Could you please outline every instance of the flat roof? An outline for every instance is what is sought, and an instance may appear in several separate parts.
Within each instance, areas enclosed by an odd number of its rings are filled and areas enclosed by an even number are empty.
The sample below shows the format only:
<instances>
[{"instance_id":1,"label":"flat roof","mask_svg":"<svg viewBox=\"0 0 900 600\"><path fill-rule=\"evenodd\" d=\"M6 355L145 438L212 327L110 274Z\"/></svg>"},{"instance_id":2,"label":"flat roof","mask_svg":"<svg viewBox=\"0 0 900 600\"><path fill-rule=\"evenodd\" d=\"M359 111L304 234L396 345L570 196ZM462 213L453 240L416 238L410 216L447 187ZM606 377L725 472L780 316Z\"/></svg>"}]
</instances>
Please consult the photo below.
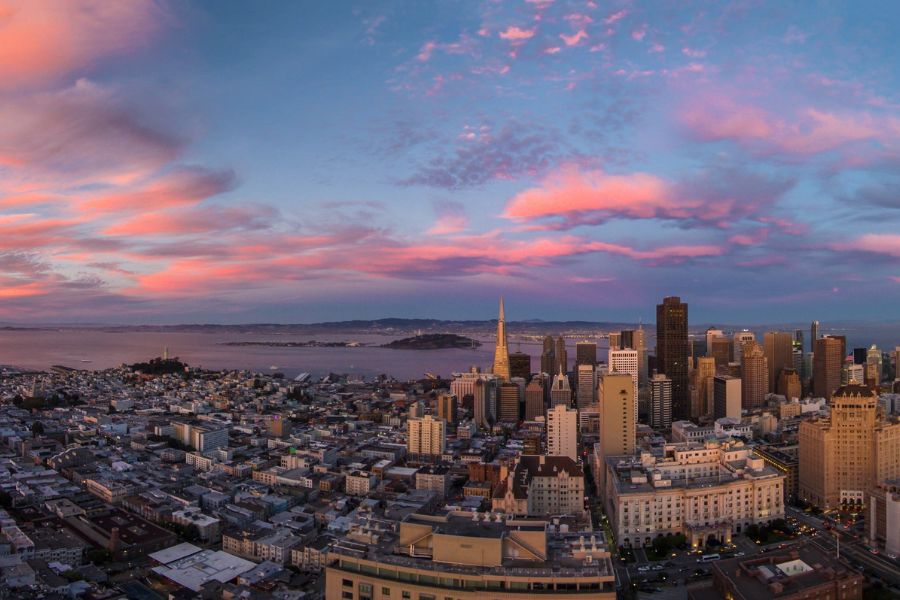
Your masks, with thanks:
<instances>
[{"instance_id":1,"label":"flat roof","mask_svg":"<svg viewBox=\"0 0 900 600\"><path fill-rule=\"evenodd\" d=\"M169 564L155 567L151 569L156 573L178 584L195 592L199 592L204 584L213 580L224 583L232 580L256 567L255 563L222 551L204 550Z\"/></svg>"},{"instance_id":2,"label":"flat roof","mask_svg":"<svg viewBox=\"0 0 900 600\"><path fill-rule=\"evenodd\" d=\"M147 555L155 561L165 565L200 552L201 548L189 543L185 542Z\"/></svg>"}]
</instances>

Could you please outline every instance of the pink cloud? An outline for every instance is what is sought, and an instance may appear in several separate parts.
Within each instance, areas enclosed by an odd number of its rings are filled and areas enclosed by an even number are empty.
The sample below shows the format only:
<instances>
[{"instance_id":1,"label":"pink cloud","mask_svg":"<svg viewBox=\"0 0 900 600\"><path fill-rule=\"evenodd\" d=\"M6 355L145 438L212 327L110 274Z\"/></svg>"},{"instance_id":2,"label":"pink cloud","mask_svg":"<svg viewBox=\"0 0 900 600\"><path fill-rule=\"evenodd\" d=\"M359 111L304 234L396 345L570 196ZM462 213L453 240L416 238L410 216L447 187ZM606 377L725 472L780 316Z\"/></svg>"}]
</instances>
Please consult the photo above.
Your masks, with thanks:
<instances>
[{"instance_id":1,"label":"pink cloud","mask_svg":"<svg viewBox=\"0 0 900 600\"><path fill-rule=\"evenodd\" d=\"M706 56L706 51L684 47L681 52L686 56L693 58L702 58Z\"/></svg>"},{"instance_id":2,"label":"pink cloud","mask_svg":"<svg viewBox=\"0 0 900 600\"><path fill-rule=\"evenodd\" d=\"M236 207L216 207L212 206L165 211L147 212L110 225L103 230L104 235L121 236L158 236L163 237L214 232L220 235L231 230L242 230L263 229L271 219L275 217L275 211L268 207L243 205Z\"/></svg>"},{"instance_id":3,"label":"pink cloud","mask_svg":"<svg viewBox=\"0 0 900 600\"><path fill-rule=\"evenodd\" d=\"M148 0L136 0L124 2L49 0L34 2L26 0L5 0L0 6L0 88L18 89L48 82L74 71L85 68L106 57L128 53L147 45L169 17L159 3Z\"/></svg>"},{"instance_id":4,"label":"pink cloud","mask_svg":"<svg viewBox=\"0 0 900 600\"><path fill-rule=\"evenodd\" d=\"M541 181L539 186L519 192L507 203L502 216L526 224L525 229L566 229L582 225L596 225L615 219L660 219L681 221L687 225L702 224L718 228L727 228L744 218L761 222L765 217L761 211L775 202L791 185L791 181L769 181L753 175L739 172L718 173L714 179L708 174L675 184L658 176L641 172L618 175L597 171L583 171L574 165L566 165Z\"/></svg>"},{"instance_id":5,"label":"pink cloud","mask_svg":"<svg viewBox=\"0 0 900 600\"><path fill-rule=\"evenodd\" d=\"M228 191L235 186L235 174L230 171L217 171L196 167L178 168L143 183L106 193L86 197L80 203L80 209L93 214L129 211L143 211L150 207L158 209L176 206L187 206L194 205L208 198Z\"/></svg>"},{"instance_id":6,"label":"pink cloud","mask_svg":"<svg viewBox=\"0 0 900 600\"><path fill-rule=\"evenodd\" d=\"M559 53L561 51L561 47L557 46L552 46L554 47L549 47L544 49L543 51L545 54L552 55Z\"/></svg>"},{"instance_id":7,"label":"pink cloud","mask_svg":"<svg viewBox=\"0 0 900 600\"><path fill-rule=\"evenodd\" d=\"M437 214L437 218L434 225L425 233L429 235L442 235L457 234L465 230L470 224L463 205L459 202L447 201L435 203L435 210Z\"/></svg>"},{"instance_id":8,"label":"pink cloud","mask_svg":"<svg viewBox=\"0 0 900 600\"><path fill-rule=\"evenodd\" d=\"M865 234L852 240L833 244L832 248L836 250L847 251L859 251L896 257L900 258L900 234Z\"/></svg>"},{"instance_id":9,"label":"pink cloud","mask_svg":"<svg viewBox=\"0 0 900 600\"><path fill-rule=\"evenodd\" d=\"M611 25L619 21L627 16L628 11L624 9L616 12L608 16L604 20L605 25Z\"/></svg>"},{"instance_id":10,"label":"pink cloud","mask_svg":"<svg viewBox=\"0 0 900 600\"><path fill-rule=\"evenodd\" d=\"M428 61L437 45L434 41L427 41L422 47L416 57L417 60L422 61Z\"/></svg>"},{"instance_id":11,"label":"pink cloud","mask_svg":"<svg viewBox=\"0 0 900 600\"><path fill-rule=\"evenodd\" d=\"M10 168L5 185L12 178L38 185L58 182L65 186L86 183L125 183L152 172L177 157L183 145L182 139L162 127L150 124L147 118L112 89L81 79L72 86L58 91L29 94L0 101L0 164Z\"/></svg>"},{"instance_id":12,"label":"pink cloud","mask_svg":"<svg viewBox=\"0 0 900 600\"><path fill-rule=\"evenodd\" d=\"M654 43L648 50L649 53L662 53L666 50L664 45L658 43Z\"/></svg>"},{"instance_id":13,"label":"pink cloud","mask_svg":"<svg viewBox=\"0 0 900 600\"><path fill-rule=\"evenodd\" d=\"M503 39L516 41L529 39L533 37L536 31L535 29L522 29L516 26L509 26L506 30L499 33L499 37Z\"/></svg>"},{"instance_id":14,"label":"pink cloud","mask_svg":"<svg viewBox=\"0 0 900 600\"><path fill-rule=\"evenodd\" d=\"M638 28L633 30L631 34L632 39L636 41L641 41L645 38L647 31L646 25L643 25Z\"/></svg>"},{"instance_id":15,"label":"pink cloud","mask_svg":"<svg viewBox=\"0 0 900 600\"><path fill-rule=\"evenodd\" d=\"M577 45L580 41L587 38L588 35L583 28L576 33L571 35L560 34L559 38L560 37L564 42L567 46L573 46Z\"/></svg>"},{"instance_id":16,"label":"pink cloud","mask_svg":"<svg viewBox=\"0 0 900 600\"><path fill-rule=\"evenodd\" d=\"M882 117L866 112L830 112L810 107L795 112L793 121L777 116L758 106L737 103L731 99L720 95L712 95L697 99L692 99L689 106L681 112L681 120L693 137L706 141L733 140L759 153L780 153L810 155L834 150L851 143L873 140L882 141L894 140L900 136L900 120L893 117Z\"/></svg>"}]
</instances>

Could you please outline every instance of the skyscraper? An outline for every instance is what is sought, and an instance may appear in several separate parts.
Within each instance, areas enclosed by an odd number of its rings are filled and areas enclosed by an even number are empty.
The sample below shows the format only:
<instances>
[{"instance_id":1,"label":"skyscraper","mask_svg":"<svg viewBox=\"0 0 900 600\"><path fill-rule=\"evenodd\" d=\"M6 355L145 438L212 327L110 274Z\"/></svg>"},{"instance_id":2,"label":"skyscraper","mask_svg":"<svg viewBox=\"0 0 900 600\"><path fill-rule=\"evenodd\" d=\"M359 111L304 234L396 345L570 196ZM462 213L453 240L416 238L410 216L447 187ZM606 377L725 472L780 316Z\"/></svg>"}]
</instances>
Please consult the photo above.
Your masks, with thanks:
<instances>
[{"instance_id":1,"label":"skyscraper","mask_svg":"<svg viewBox=\"0 0 900 600\"><path fill-rule=\"evenodd\" d=\"M798 372L794 369L783 369L779 375L777 387L777 393L783 395L788 401L801 398L802 390L801 381Z\"/></svg>"},{"instance_id":2,"label":"skyscraper","mask_svg":"<svg viewBox=\"0 0 900 600\"><path fill-rule=\"evenodd\" d=\"M562 404L569 406L571 405L572 393L568 377L565 373L559 372L554 377L550 393L551 399L551 406Z\"/></svg>"},{"instance_id":3,"label":"skyscraper","mask_svg":"<svg viewBox=\"0 0 900 600\"><path fill-rule=\"evenodd\" d=\"M519 377L528 380L531 375L531 357L529 354L518 351L509 355L510 367L510 378Z\"/></svg>"},{"instance_id":4,"label":"skyscraper","mask_svg":"<svg viewBox=\"0 0 900 600\"><path fill-rule=\"evenodd\" d=\"M633 388L630 377L626 374L608 373L601 378L599 386L599 441L595 444L592 458L597 487L602 497L605 493L605 478L606 474L605 461L606 456L628 455L633 454L636 446L636 423L635 419L637 400L633 395Z\"/></svg>"},{"instance_id":5,"label":"skyscraper","mask_svg":"<svg viewBox=\"0 0 900 600\"><path fill-rule=\"evenodd\" d=\"M741 370L742 390L742 406L746 409L760 408L764 405L769 381L767 361L765 353L758 343L752 341L744 344Z\"/></svg>"},{"instance_id":6,"label":"skyscraper","mask_svg":"<svg viewBox=\"0 0 900 600\"><path fill-rule=\"evenodd\" d=\"M505 382L500 385L499 394L499 403L498 420L505 423L514 423L518 421L520 417L520 388L516 383Z\"/></svg>"},{"instance_id":7,"label":"skyscraper","mask_svg":"<svg viewBox=\"0 0 900 600\"><path fill-rule=\"evenodd\" d=\"M495 422L496 418L497 397L499 386L499 380L493 376L483 376L475 379L473 389L473 416L476 426L483 428L488 428Z\"/></svg>"},{"instance_id":8,"label":"skyscraper","mask_svg":"<svg viewBox=\"0 0 900 600\"><path fill-rule=\"evenodd\" d=\"M784 369L793 369L793 336L787 332L766 332L764 335L764 350L767 361L768 373L767 391L771 393L775 392L779 374Z\"/></svg>"},{"instance_id":9,"label":"skyscraper","mask_svg":"<svg viewBox=\"0 0 900 600\"><path fill-rule=\"evenodd\" d=\"M609 373L602 377L599 385L600 415L600 443L606 456L632 454L636 444L636 422L634 417L637 400L634 396L632 382L629 374Z\"/></svg>"},{"instance_id":10,"label":"skyscraper","mask_svg":"<svg viewBox=\"0 0 900 600\"><path fill-rule=\"evenodd\" d=\"M609 372L614 373L626 374L632 377L634 404L634 413L633 418L637 423L638 415L638 407L637 403L638 393L639 369L639 351L632 349L610 349L608 358Z\"/></svg>"},{"instance_id":11,"label":"skyscraper","mask_svg":"<svg viewBox=\"0 0 900 600\"><path fill-rule=\"evenodd\" d=\"M503 381L508 381L511 375L510 368L510 360L508 348L504 306L503 298L501 296L499 304L499 313L497 325L497 337L493 367L493 374Z\"/></svg>"},{"instance_id":12,"label":"skyscraper","mask_svg":"<svg viewBox=\"0 0 900 600\"><path fill-rule=\"evenodd\" d=\"M690 397L688 383L688 365L689 347L687 331L688 327L688 305L681 302L680 297L665 297L662 304L657 305L657 369L671 379L672 393L672 417L679 419L690 418Z\"/></svg>"},{"instance_id":13,"label":"skyscraper","mask_svg":"<svg viewBox=\"0 0 900 600\"><path fill-rule=\"evenodd\" d=\"M621 348L635 348L634 339L634 330L622 330L620 333L620 344Z\"/></svg>"},{"instance_id":14,"label":"skyscraper","mask_svg":"<svg viewBox=\"0 0 900 600\"><path fill-rule=\"evenodd\" d=\"M541 372L551 376L558 372L555 354L555 343L553 337L548 335L543 338L543 349L541 357Z\"/></svg>"},{"instance_id":15,"label":"skyscraper","mask_svg":"<svg viewBox=\"0 0 900 600\"><path fill-rule=\"evenodd\" d=\"M596 403L596 387L595 368L593 364L581 364L576 367L577 380L576 401L576 408L583 409L591 405Z\"/></svg>"},{"instance_id":16,"label":"skyscraper","mask_svg":"<svg viewBox=\"0 0 900 600\"><path fill-rule=\"evenodd\" d=\"M707 356L714 358L717 366L726 367L728 363L733 361L734 352L733 349L733 339L729 337L720 336L710 339L710 345L707 351Z\"/></svg>"},{"instance_id":17,"label":"skyscraper","mask_svg":"<svg viewBox=\"0 0 900 600\"><path fill-rule=\"evenodd\" d=\"M560 335L556 343L555 355L556 361L556 367L553 372L568 373L568 362L567 351L564 337Z\"/></svg>"},{"instance_id":18,"label":"skyscraper","mask_svg":"<svg viewBox=\"0 0 900 600\"><path fill-rule=\"evenodd\" d=\"M706 338L706 354L709 355L711 354L712 344L712 340L715 338L724 337L724 333L722 330L712 327L707 329L705 336Z\"/></svg>"},{"instance_id":19,"label":"skyscraper","mask_svg":"<svg viewBox=\"0 0 900 600\"><path fill-rule=\"evenodd\" d=\"M815 351L815 346L816 342L819 338L819 328L820 324L818 320L814 320L811 324L810 331L810 347L813 352Z\"/></svg>"},{"instance_id":20,"label":"skyscraper","mask_svg":"<svg viewBox=\"0 0 900 600\"><path fill-rule=\"evenodd\" d=\"M743 345L749 341L755 341L755 335L746 329L733 334L733 349L734 353L733 362L741 363L741 359L743 350Z\"/></svg>"},{"instance_id":21,"label":"skyscraper","mask_svg":"<svg viewBox=\"0 0 900 600\"><path fill-rule=\"evenodd\" d=\"M608 347L610 350L615 349L619 349L623 346L621 345L622 337L621 332L610 332L608 335Z\"/></svg>"},{"instance_id":22,"label":"skyscraper","mask_svg":"<svg viewBox=\"0 0 900 600\"><path fill-rule=\"evenodd\" d=\"M661 374L655 374L650 380L651 399L650 414L650 426L657 429L670 429L672 421L672 405L673 383L671 379L665 375Z\"/></svg>"},{"instance_id":23,"label":"skyscraper","mask_svg":"<svg viewBox=\"0 0 900 600\"><path fill-rule=\"evenodd\" d=\"M697 418L703 416L712 414L713 410L713 402L712 393L713 379L716 374L716 363L714 357L699 357L696 371L697 385L698 406L692 409L692 418ZM719 339L727 339L725 338L716 338Z\"/></svg>"},{"instance_id":24,"label":"skyscraper","mask_svg":"<svg viewBox=\"0 0 900 600\"><path fill-rule=\"evenodd\" d=\"M544 400L545 396L544 385L544 379L539 376L534 376L526 387L525 394L525 420L534 420L540 416L544 416L545 410L545 405Z\"/></svg>"},{"instance_id":25,"label":"skyscraper","mask_svg":"<svg viewBox=\"0 0 900 600\"><path fill-rule=\"evenodd\" d=\"M830 418L811 421L806 419L799 424L799 497L821 508L830 509L840 505L861 506L875 484L900 477L900 423L878 419L878 396L866 387L851 384L834 389L830 402ZM819 338L819 342L829 338Z\"/></svg>"},{"instance_id":26,"label":"skyscraper","mask_svg":"<svg viewBox=\"0 0 900 600\"><path fill-rule=\"evenodd\" d=\"M883 362L882 353L874 343L868 350L866 359L867 371L867 380L871 382L869 385L873 386L876 390L882 379L883 369Z\"/></svg>"},{"instance_id":27,"label":"skyscraper","mask_svg":"<svg viewBox=\"0 0 900 600\"><path fill-rule=\"evenodd\" d=\"M830 400L833 393L840 385L843 360L841 339L830 336L826 336L815 340L813 360L813 392L815 396Z\"/></svg>"},{"instance_id":28,"label":"skyscraper","mask_svg":"<svg viewBox=\"0 0 900 600\"><path fill-rule=\"evenodd\" d=\"M576 368L581 365L588 365L595 366L597 363L597 343L586 341L576 342Z\"/></svg>"},{"instance_id":29,"label":"skyscraper","mask_svg":"<svg viewBox=\"0 0 900 600\"><path fill-rule=\"evenodd\" d=\"M438 403L437 407L438 417L446 421L450 425L456 425L458 410L458 400L456 396L452 394L441 394L438 398Z\"/></svg>"},{"instance_id":30,"label":"skyscraper","mask_svg":"<svg viewBox=\"0 0 900 600\"><path fill-rule=\"evenodd\" d=\"M646 337L645 331L641 323L638 329L633 331L633 345L630 347L638 352L638 362L639 374L638 379L639 387L646 385L648 377L648 371Z\"/></svg>"},{"instance_id":31,"label":"skyscraper","mask_svg":"<svg viewBox=\"0 0 900 600\"><path fill-rule=\"evenodd\" d=\"M557 456L567 456L573 460L578 461L578 443L577 439L578 427L578 411L560 404L553 407L547 411L547 443L548 455Z\"/></svg>"}]
</instances>

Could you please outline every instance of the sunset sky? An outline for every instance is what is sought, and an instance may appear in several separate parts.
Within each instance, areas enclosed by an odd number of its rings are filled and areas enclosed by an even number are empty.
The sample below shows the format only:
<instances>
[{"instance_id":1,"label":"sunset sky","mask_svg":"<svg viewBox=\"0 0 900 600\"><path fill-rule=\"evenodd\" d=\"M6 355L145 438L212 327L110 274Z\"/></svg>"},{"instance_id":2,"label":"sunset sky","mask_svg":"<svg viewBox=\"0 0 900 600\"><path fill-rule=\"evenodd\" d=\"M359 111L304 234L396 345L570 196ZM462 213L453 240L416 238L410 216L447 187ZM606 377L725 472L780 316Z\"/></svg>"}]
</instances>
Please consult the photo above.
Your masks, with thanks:
<instances>
[{"instance_id":1,"label":"sunset sky","mask_svg":"<svg viewBox=\"0 0 900 600\"><path fill-rule=\"evenodd\" d=\"M820 319L900 318L900 6L897 2L623 2L544 0L466 1L129 2L0 0L0 322L154 323L342 320L385 317L491 318L503 293L509 319L653 320L654 306L665 295L679 295L691 305L691 319L736 323Z\"/></svg>"}]
</instances>

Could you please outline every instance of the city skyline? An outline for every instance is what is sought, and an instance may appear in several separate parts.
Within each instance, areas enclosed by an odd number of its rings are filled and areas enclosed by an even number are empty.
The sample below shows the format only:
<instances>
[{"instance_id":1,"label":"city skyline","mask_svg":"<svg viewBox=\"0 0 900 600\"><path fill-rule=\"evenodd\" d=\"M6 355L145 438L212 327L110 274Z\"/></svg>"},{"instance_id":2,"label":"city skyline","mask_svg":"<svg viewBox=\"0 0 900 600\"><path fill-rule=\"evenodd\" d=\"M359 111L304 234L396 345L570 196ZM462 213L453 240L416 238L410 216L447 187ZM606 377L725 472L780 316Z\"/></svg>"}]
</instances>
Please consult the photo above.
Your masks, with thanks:
<instances>
[{"instance_id":1,"label":"city skyline","mask_svg":"<svg viewBox=\"0 0 900 600\"><path fill-rule=\"evenodd\" d=\"M500 294L525 318L652 321L652 308L662 296L679 295L691 304L693 321L757 323L895 318L900 295L900 183L894 173L900 157L900 61L894 51L900 8L890 3L786 7L773 3L662 7L629 2L533 0L512 3L285 3L262 11L240 3L100 2L0 3L0 102L0 321L12 323L312 322L404 316L451 319L476 314L490 319Z\"/></svg>"}]
</instances>

